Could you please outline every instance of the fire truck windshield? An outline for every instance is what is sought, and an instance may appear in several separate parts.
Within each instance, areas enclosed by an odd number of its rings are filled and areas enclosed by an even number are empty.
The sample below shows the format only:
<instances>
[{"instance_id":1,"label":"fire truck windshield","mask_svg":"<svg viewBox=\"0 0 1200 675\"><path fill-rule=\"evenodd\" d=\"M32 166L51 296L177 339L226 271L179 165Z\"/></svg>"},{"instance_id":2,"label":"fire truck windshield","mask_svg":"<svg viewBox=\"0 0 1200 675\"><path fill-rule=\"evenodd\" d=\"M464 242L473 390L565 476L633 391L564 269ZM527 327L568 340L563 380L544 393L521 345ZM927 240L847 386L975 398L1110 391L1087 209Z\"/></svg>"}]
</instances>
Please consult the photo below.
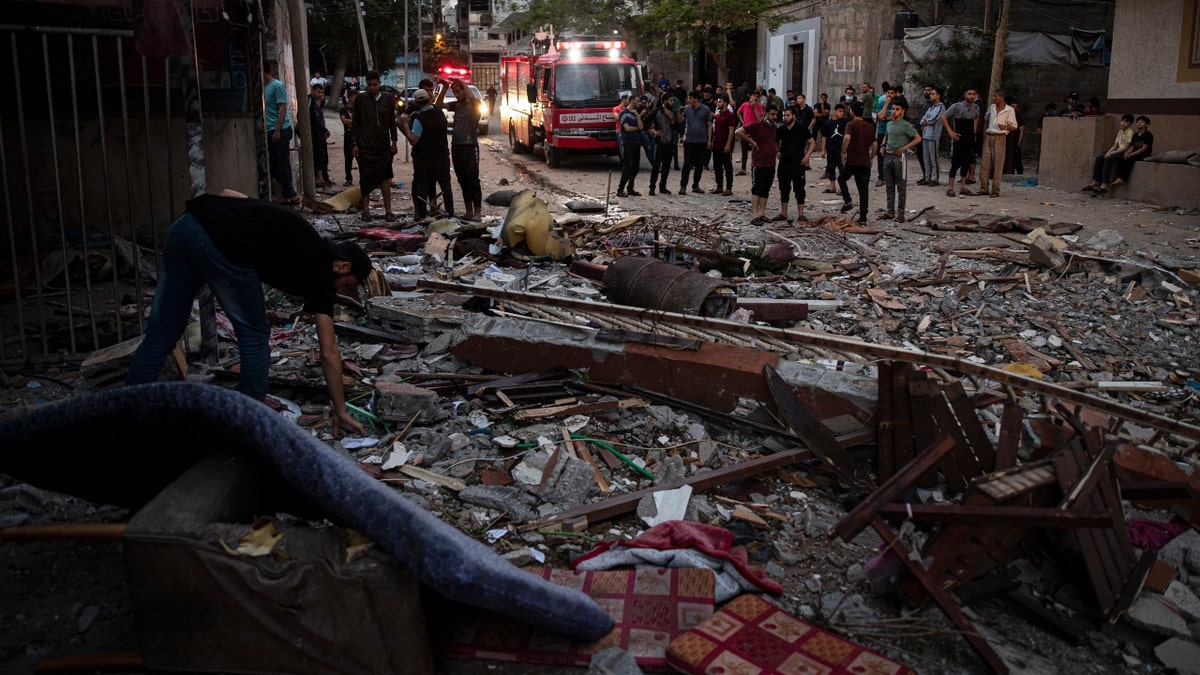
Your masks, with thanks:
<instances>
[{"instance_id":1,"label":"fire truck windshield","mask_svg":"<svg viewBox=\"0 0 1200 675\"><path fill-rule=\"evenodd\" d=\"M555 69L555 103L560 106L570 108L593 107L610 107L618 104L622 92L635 92L639 90L635 64L599 63L587 63L583 64L563 64Z\"/></svg>"}]
</instances>

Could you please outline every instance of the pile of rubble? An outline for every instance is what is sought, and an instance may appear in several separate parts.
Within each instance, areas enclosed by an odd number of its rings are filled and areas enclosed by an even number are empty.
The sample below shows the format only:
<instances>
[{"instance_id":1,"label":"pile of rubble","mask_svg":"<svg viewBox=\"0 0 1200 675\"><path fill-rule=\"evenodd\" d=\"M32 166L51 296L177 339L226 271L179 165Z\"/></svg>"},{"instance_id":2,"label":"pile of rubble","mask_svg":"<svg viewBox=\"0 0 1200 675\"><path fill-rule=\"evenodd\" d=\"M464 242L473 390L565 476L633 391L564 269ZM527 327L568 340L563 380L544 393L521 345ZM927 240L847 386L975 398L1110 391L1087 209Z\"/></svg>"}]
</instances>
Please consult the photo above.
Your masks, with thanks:
<instances>
[{"instance_id":1,"label":"pile of rubble","mask_svg":"<svg viewBox=\"0 0 1200 675\"><path fill-rule=\"evenodd\" d=\"M601 541L629 541L658 523L682 519L727 528L753 564L784 588L772 601L789 612L927 673L1167 667L1190 673L1200 661L1200 540L1193 455L1200 437L1195 408L1199 364L1192 340L1200 262L1122 255L1120 237L1105 231L1080 242L1076 226L987 216L950 220L925 213L903 229L874 229L832 215L768 230L671 216L568 215L546 226L561 254L514 253L501 223L481 226L442 220L424 228L362 231L381 271L372 298L345 306L336 326L347 358L348 402L376 434L368 439L330 437L312 331L292 324L273 354L271 403L424 508L523 566L568 567ZM121 364L110 351L82 367L95 381ZM626 261L641 258L672 269L638 283L649 264L621 273ZM204 372L206 380L233 376L224 365ZM327 216L317 216L318 229L335 227Z\"/></svg>"}]
</instances>

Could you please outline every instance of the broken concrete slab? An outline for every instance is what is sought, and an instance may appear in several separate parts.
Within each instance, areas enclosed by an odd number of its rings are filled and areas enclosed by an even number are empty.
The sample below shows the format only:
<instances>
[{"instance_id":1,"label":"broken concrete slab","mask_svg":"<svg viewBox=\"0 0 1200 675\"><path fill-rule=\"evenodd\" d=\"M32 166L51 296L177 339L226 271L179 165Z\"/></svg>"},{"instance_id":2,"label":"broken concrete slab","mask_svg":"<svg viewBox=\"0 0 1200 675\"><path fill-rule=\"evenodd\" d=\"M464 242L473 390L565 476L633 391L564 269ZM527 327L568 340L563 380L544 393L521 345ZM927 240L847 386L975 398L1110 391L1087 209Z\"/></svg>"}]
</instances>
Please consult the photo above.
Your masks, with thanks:
<instances>
[{"instance_id":1,"label":"broken concrete slab","mask_svg":"<svg viewBox=\"0 0 1200 675\"><path fill-rule=\"evenodd\" d=\"M1163 665L1182 675L1200 675L1200 646L1191 641L1179 638L1172 638L1155 647L1155 655Z\"/></svg>"},{"instance_id":2,"label":"broken concrete slab","mask_svg":"<svg viewBox=\"0 0 1200 675\"><path fill-rule=\"evenodd\" d=\"M1185 619L1175 607L1161 595L1150 593L1143 593L1124 616L1125 620L1138 627L1153 633L1170 637L1191 637L1191 632Z\"/></svg>"},{"instance_id":3,"label":"broken concrete slab","mask_svg":"<svg viewBox=\"0 0 1200 675\"><path fill-rule=\"evenodd\" d=\"M368 300L368 308L371 314L395 332L397 338L413 344L423 344L429 342L442 333L453 331L461 325L468 312L455 304L447 304L440 301L440 296L417 293L406 293L399 295L373 297Z\"/></svg>"},{"instance_id":4,"label":"broken concrete slab","mask_svg":"<svg viewBox=\"0 0 1200 675\"><path fill-rule=\"evenodd\" d=\"M595 473L590 463L561 452L558 459L545 477L540 495L543 500L564 508L575 507L585 502L595 484Z\"/></svg>"},{"instance_id":5,"label":"broken concrete slab","mask_svg":"<svg viewBox=\"0 0 1200 675\"><path fill-rule=\"evenodd\" d=\"M465 502L505 513L512 519L527 519L535 517L533 506L537 500L522 489L515 487L473 485L458 493L458 497Z\"/></svg>"},{"instance_id":6,"label":"broken concrete slab","mask_svg":"<svg viewBox=\"0 0 1200 675\"><path fill-rule=\"evenodd\" d=\"M467 317L456 336L450 353L468 362L498 372L538 372L551 368L587 369L590 381L600 384L627 385L650 388L659 393L722 412L735 411L739 398L771 399L761 368L770 364L796 391L798 397L815 410L836 434L861 430L873 410L878 385L868 371L849 372L784 360L772 351L705 342L695 351L638 343L611 343L597 340L591 331L559 325L474 314Z\"/></svg>"}]
</instances>

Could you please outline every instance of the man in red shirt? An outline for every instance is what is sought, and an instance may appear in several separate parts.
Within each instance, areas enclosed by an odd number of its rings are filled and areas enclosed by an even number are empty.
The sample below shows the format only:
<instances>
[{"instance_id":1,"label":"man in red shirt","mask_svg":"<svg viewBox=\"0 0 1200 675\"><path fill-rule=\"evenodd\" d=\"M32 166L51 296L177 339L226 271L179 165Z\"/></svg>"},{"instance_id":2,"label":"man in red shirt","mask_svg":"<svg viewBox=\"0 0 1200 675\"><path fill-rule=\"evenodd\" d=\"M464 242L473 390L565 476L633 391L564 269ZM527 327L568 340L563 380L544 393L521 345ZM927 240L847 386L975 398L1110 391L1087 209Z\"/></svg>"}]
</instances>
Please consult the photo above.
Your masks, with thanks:
<instances>
[{"instance_id":1,"label":"man in red shirt","mask_svg":"<svg viewBox=\"0 0 1200 675\"><path fill-rule=\"evenodd\" d=\"M749 144L751 149L752 185L751 189L752 199L752 225L760 225L766 222L765 211L770 189L774 181L777 155L776 124L778 109L768 106L762 119L737 129L735 135Z\"/></svg>"},{"instance_id":2,"label":"man in red shirt","mask_svg":"<svg viewBox=\"0 0 1200 675\"><path fill-rule=\"evenodd\" d=\"M727 92L717 95L717 108L714 117L714 128L712 145L713 155L713 168L717 187L710 192L731 196L732 192L733 173L732 149L734 136L733 132L737 125L737 118L730 106Z\"/></svg>"},{"instance_id":3,"label":"man in red shirt","mask_svg":"<svg viewBox=\"0 0 1200 675\"><path fill-rule=\"evenodd\" d=\"M868 206L868 187L873 161L877 151L876 125L863 120L864 107L860 101L849 106L852 119L847 124L842 145L842 161L844 168L838 182L844 203L840 212L846 213L852 210L854 206L848 188L848 182L853 176L859 196L859 223L866 223Z\"/></svg>"}]
</instances>

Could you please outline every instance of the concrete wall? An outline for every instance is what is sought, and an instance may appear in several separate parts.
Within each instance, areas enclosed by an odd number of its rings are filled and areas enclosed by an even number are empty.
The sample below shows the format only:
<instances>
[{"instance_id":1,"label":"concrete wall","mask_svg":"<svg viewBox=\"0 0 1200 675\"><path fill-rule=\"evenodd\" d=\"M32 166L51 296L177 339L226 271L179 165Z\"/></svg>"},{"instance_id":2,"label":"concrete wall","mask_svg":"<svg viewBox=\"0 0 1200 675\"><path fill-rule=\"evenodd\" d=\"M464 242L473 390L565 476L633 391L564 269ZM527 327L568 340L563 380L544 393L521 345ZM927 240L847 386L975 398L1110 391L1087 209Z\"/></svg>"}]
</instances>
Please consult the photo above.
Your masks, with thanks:
<instances>
[{"instance_id":1,"label":"concrete wall","mask_svg":"<svg viewBox=\"0 0 1200 675\"><path fill-rule=\"evenodd\" d=\"M1093 158L1111 146L1116 134L1117 125L1112 116L1075 118L1047 118L1044 122L1041 138L1042 152L1037 176L1039 185L1066 190L1078 190L1090 182Z\"/></svg>"},{"instance_id":2,"label":"concrete wall","mask_svg":"<svg viewBox=\"0 0 1200 675\"><path fill-rule=\"evenodd\" d=\"M139 119L131 120L128 140L120 120L109 120L102 138L96 122L80 124L78 162L74 127L60 124L52 136L45 120L27 120L25 137L21 138L6 124L3 142L8 171L5 195L12 199L12 218L21 237L19 248L29 241L27 227L32 226L35 237L59 240L60 224L77 229L81 222L114 232L128 240L135 230L141 243L150 243L151 226L160 231L181 212L190 190L184 118L171 117L169 135L165 119L154 116L145 130ZM254 196L257 192L257 161L255 153L254 126L257 120L247 115L206 117L203 129L207 183L210 193L229 187ZM56 146L58 159L56 164L51 149ZM172 190L174 203L167 203Z\"/></svg>"},{"instance_id":3,"label":"concrete wall","mask_svg":"<svg viewBox=\"0 0 1200 675\"><path fill-rule=\"evenodd\" d=\"M1124 109L1139 106L1147 114L1187 114L1195 112L1200 101L1200 68L1181 73L1180 56L1190 45L1190 25L1184 25L1184 0L1119 0L1116 6L1116 25L1114 29L1114 56L1108 85L1110 98L1116 107ZM1120 112L1124 110L1110 109L1106 112Z\"/></svg>"}]
</instances>

